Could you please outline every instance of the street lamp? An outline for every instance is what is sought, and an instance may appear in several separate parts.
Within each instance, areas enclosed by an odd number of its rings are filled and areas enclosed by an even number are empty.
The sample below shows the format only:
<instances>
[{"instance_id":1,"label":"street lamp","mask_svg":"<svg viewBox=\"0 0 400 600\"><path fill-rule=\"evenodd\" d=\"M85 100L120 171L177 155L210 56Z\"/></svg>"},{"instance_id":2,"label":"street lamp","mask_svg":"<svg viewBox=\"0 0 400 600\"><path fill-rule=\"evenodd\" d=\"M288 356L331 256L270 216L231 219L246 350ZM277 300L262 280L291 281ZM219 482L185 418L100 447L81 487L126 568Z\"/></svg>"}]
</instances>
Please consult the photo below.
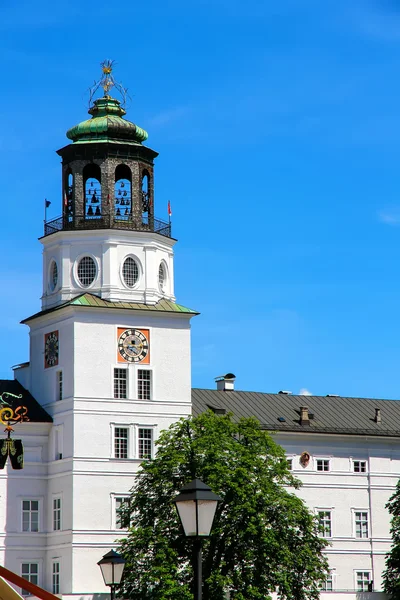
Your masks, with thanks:
<instances>
[{"instance_id":1,"label":"street lamp","mask_svg":"<svg viewBox=\"0 0 400 600\"><path fill-rule=\"evenodd\" d=\"M111 593L111 600L114 600L115 596L115 588L120 584L125 564L124 558L119 554L113 550L111 550L97 563L100 567L103 577L105 585L110 587Z\"/></svg>"},{"instance_id":2,"label":"street lamp","mask_svg":"<svg viewBox=\"0 0 400 600\"><path fill-rule=\"evenodd\" d=\"M219 496L212 492L211 488L198 479L194 479L193 481L181 489L174 502L186 536L194 538L193 553L194 585L194 600L202 600L202 537L209 537L212 526L218 502L222 500Z\"/></svg>"}]
</instances>

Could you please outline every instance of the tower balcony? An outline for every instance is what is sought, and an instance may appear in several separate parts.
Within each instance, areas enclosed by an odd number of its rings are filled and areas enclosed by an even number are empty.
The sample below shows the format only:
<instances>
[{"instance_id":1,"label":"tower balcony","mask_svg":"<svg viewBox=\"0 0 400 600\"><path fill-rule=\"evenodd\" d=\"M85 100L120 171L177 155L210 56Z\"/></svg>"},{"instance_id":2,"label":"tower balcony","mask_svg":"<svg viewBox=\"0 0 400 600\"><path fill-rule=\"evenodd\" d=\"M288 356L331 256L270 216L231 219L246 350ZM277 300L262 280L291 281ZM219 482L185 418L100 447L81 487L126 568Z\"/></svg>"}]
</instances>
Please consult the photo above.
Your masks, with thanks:
<instances>
[{"instance_id":1,"label":"tower balcony","mask_svg":"<svg viewBox=\"0 0 400 600\"><path fill-rule=\"evenodd\" d=\"M74 217L70 216L61 216L55 219L46 221L44 225L44 237L60 231L96 230L107 229L114 229L128 231L132 231L153 232L171 238L171 223L162 220L152 216L147 223L130 217L116 217L112 215L96 216L91 218L86 215L74 215Z\"/></svg>"}]
</instances>

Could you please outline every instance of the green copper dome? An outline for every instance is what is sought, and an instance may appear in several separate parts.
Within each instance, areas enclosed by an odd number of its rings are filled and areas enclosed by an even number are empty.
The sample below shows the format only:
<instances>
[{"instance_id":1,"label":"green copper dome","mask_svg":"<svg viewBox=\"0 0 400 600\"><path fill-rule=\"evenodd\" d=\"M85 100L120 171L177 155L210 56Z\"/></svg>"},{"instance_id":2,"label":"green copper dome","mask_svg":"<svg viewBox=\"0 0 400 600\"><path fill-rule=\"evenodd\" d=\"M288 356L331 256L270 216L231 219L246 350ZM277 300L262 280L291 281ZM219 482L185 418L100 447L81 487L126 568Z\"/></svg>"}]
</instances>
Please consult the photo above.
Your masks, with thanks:
<instances>
[{"instance_id":1,"label":"green copper dome","mask_svg":"<svg viewBox=\"0 0 400 600\"><path fill-rule=\"evenodd\" d=\"M122 117L127 113L121 106L119 101L109 96L105 96L94 101L94 105L88 111L93 117L82 122L68 130L66 136L75 143L102 142L116 142L130 144L140 144L148 138L147 132L131 122Z\"/></svg>"}]
</instances>

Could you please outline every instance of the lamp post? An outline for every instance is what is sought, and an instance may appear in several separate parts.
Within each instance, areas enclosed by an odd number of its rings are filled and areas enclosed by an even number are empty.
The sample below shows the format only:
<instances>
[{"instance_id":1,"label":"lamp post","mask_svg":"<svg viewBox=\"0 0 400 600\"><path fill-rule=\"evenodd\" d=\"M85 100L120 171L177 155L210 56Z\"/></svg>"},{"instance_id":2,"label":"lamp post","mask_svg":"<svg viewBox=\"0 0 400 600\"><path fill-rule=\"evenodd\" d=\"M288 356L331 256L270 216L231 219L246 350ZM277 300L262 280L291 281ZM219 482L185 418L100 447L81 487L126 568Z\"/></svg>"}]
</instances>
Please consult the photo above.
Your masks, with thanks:
<instances>
[{"instance_id":1,"label":"lamp post","mask_svg":"<svg viewBox=\"0 0 400 600\"><path fill-rule=\"evenodd\" d=\"M219 496L212 492L211 488L198 479L194 479L193 481L181 489L178 495L174 500L178 514L186 536L194 538L193 553L194 587L194 600L202 600L202 537L209 537L212 526L218 502L222 500Z\"/></svg>"},{"instance_id":2,"label":"lamp post","mask_svg":"<svg viewBox=\"0 0 400 600\"><path fill-rule=\"evenodd\" d=\"M97 563L100 567L103 577L105 585L110 587L111 595L111 600L114 600L115 596L115 588L120 584L125 564L124 558L119 554L113 550L111 550Z\"/></svg>"}]
</instances>

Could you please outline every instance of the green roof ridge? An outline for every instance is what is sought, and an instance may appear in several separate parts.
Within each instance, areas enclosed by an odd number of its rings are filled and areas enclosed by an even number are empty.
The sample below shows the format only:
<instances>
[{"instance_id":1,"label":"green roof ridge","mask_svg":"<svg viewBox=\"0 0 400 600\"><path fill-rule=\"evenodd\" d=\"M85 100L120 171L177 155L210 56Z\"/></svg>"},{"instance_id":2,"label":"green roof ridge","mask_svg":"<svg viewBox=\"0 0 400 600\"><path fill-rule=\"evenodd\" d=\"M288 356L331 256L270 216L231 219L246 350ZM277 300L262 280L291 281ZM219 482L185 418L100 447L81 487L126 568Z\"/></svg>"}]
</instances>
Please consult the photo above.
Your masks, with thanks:
<instances>
[{"instance_id":1,"label":"green roof ridge","mask_svg":"<svg viewBox=\"0 0 400 600\"><path fill-rule=\"evenodd\" d=\"M67 301L57 306L41 311L22 321L23 324L32 319L55 311L70 306L78 306L96 308L107 308L133 310L141 310L153 312L180 313L195 315L199 315L198 311L185 307L169 300L163 299L159 300L155 305L151 305L135 302L115 301L105 300L93 294L86 292Z\"/></svg>"}]
</instances>

